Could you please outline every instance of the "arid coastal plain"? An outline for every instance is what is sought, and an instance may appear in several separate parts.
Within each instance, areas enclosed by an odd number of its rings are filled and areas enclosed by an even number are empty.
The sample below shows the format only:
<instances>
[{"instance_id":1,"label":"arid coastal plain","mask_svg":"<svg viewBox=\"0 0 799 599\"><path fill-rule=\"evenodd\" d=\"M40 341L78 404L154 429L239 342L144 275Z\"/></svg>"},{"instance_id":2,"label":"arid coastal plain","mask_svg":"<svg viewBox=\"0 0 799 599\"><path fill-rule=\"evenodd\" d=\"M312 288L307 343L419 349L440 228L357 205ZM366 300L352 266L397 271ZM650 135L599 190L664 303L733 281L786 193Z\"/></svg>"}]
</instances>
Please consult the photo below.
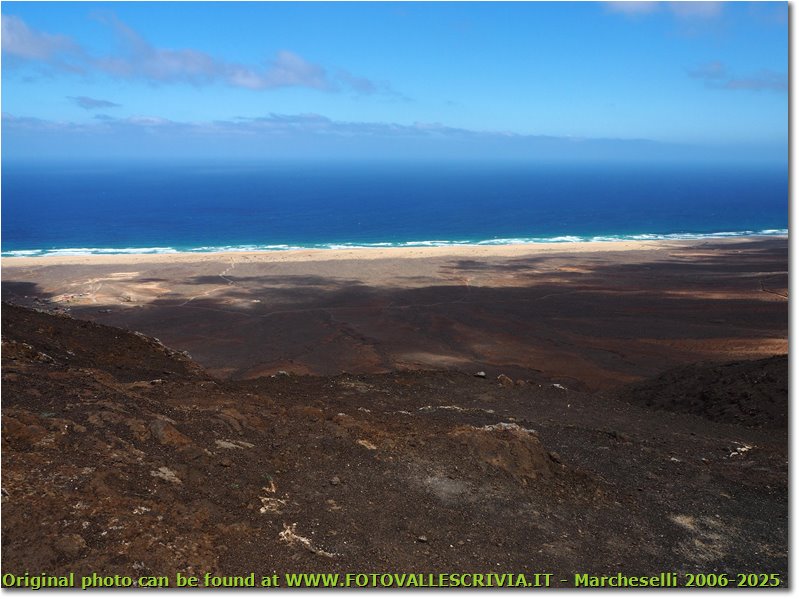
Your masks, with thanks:
<instances>
[{"instance_id":1,"label":"arid coastal plain","mask_svg":"<svg viewBox=\"0 0 799 599\"><path fill-rule=\"evenodd\" d=\"M682 241L645 241L420 248L294 251L249 253L78 256L3 259L3 290L6 301L62 310L74 316L155 336L167 345L187 352L214 375L238 380L285 372L300 374L379 373L397 370L448 369L534 379L590 390L612 388L687 363L764 357L787 352L788 251L786 238L737 238Z\"/></svg>"}]
</instances>

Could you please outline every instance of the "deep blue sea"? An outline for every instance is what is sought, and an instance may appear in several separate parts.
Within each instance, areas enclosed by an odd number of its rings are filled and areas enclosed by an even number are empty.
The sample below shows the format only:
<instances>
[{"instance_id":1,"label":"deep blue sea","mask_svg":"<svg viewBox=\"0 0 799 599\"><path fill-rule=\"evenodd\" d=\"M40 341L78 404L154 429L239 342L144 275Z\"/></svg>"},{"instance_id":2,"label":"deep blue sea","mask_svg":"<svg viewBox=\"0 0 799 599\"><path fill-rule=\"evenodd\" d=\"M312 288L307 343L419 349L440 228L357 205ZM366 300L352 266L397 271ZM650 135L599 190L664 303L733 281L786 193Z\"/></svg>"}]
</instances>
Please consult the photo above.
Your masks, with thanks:
<instances>
[{"instance_id":1,"label":"deep blue sea","mask_svg":"<svg viewBox=\"0 0 799 599\"><path fill-rule=\"evenodd\" d=\"M434 164L268 163L52 164L7 162L2 169L2 252L3 256L107 253L197 251L429 245L666 238L788 233L788 166L631 165L607 164Z\"/></svg>"}]
</instances>

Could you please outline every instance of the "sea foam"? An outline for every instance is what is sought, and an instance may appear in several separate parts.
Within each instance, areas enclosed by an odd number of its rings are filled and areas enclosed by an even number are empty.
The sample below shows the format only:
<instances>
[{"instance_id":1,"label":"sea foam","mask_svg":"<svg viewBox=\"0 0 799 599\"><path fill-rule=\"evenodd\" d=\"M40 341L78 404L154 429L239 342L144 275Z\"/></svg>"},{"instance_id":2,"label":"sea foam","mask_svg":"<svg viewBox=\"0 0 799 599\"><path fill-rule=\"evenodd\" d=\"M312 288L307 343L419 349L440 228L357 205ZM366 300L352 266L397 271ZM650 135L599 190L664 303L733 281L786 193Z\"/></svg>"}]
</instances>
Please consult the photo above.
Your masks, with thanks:
<instances>
[{"instance_id":1,"label":"sea foam","mask_svg":"<svg viewBox=\"0 0 799 599\"><path fill-rule=\"evenodd\" d=\"M641 233L637 234L580 236L564 235L549 237L530 237L498 238L479 240L419 240L395 242L383 242L287 244L254 244L184 247L72 248L30 249L2 251L2 257L10 257L85 256L94 255L198 253L241 252L262 252L317 249L332 250L382 248L439 247L475 245L480 246L495 246L525 244L607 242L634 241L686 240L757 236L771 237L788 235L788 229L766 229L762 230L726 231L707 233Z\"/></svg>"}]
</instances>

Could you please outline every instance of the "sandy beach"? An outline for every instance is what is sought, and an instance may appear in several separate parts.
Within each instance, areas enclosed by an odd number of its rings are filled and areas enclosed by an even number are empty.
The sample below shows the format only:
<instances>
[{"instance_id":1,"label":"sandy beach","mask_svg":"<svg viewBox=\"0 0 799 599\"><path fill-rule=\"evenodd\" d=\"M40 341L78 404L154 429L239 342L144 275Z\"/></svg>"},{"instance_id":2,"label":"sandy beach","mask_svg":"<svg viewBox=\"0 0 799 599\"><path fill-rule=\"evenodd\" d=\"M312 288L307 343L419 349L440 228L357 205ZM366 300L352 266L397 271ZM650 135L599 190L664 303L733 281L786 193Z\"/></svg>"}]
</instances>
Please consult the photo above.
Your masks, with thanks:
<instances>
[{"instance_id":1,"label":"sandy beach","mask_svg":"<svg viewBox=\"0 0 799 599\"><path fill-rule=\"evenodd\" d=\"M424 247L404 247L333 249L295 249L271 251L181 252L149 253L84 254L31 257L2 257L3 267L32 267L62 265L93 265L157 263L192 263L215 262L222 260L236 260L279 263L287 262L404 259L428 259L446 256L487 257L513 257L557 253L579 254L594 252L611 252L676 248L711 241L715 244L733 243L763 239L771 239L775 237L733 237L704 240L638 240L489 245L448 245Z\"/></svg>"},{"instance_id":2,"label":"sandy beach","mask_svg":"<svg viewBox=\"0 0 799 599\"><path fill-rule=\"evenodd\" d=\"M452 369L550 381L579 388L608 388L656 374L669 367L697 361L763 357L787 352L787 291L788 247L785 237L571 243L497 246L465 246L261 252L146 254L2 258L4 300L67 311L74 316L154 335L172 347L186 351L217 376L249 379L283 370L300 374L375 373L401 369Z\"/></svg>"}]
</instances>

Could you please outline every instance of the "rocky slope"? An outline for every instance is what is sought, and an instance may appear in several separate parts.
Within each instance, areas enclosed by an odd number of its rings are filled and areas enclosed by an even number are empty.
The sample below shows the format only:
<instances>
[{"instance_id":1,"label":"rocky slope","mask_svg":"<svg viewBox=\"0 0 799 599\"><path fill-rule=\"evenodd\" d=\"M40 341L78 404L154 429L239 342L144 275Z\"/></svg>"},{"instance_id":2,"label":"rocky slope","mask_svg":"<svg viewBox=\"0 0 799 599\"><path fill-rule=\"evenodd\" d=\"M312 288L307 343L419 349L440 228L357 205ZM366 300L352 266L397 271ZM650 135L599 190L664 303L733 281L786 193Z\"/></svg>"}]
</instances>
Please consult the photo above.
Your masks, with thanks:
<instances>
[{"instance_id":1,"label":"rocky slope","mask_svg":"<svg viewBox=\"0 0 799 599\"><path fill-rule=\"evenodd\" d=\"M699 415L718 422L727 422L769 428L784 428L788 426L788 355L783 355L760 360L741 361L724 364L682 367L668 371L655 378L629 387L625 394L630 400L653 408Z\"/></svg>"},{"instance_id":2,"label":"rocky slope","mask_svg":"<svg viewBox=\"0 0 799 599\"><path fill-rule=\"evenodd\" d=\"M3 304L2 505L2 567L4 573L201 574L207 572L228 575L281 572L549 572L568 580L574 572L652 574L662 572L777 572L786 580L788 535L787 429L740 426L741 421L715 422L697 415L650 410L648 390L637 401L504 378L479 378L460 372L404 372L378 375L318 377L286 375L234 382L213 379L184 355L171 351L155 340L118 329ZM746 410L757 410L758 402L784 403L781 361L767 366L777 382L767 388L761 380ZM700 370L686 370L654 384L661 394L672 384L675 395L707 380ZM726 375L714 378L714 389L723 384Z\"/></svg>"}]
</instances>

